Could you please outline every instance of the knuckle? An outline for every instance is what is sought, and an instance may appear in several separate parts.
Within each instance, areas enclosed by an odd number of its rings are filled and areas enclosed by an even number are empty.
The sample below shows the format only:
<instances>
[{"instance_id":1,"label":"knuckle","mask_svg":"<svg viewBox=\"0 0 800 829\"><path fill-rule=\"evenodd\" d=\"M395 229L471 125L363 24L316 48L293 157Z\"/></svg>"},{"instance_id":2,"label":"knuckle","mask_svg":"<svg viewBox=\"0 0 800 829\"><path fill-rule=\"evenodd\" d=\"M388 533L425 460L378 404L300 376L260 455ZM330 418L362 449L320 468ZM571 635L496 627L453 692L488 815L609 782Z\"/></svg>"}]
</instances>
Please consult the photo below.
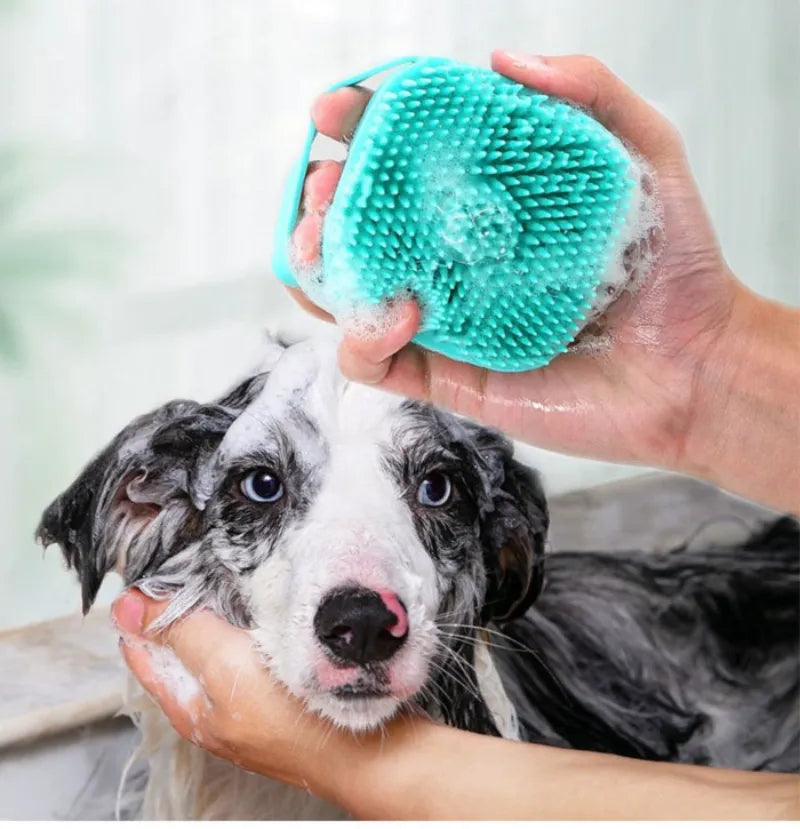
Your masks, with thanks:
<instances>
[{"instance_id":1,"label":"knuckle","mask_svg":"<svg viewBox=\"0 0 800 829\"><path fill-rule=\"evenodd\" d=\"M682 156L686 155L686 148L685 139L675 124L669 119L662 115L663 123L663 127L665 138L678 154Z\"/></svg>"},{"instance_id":2,"label":"knuckle","mask_svg":"<svg viewBox=\"0 0 800 829\"><path fill-rule=\"evenodd\" d=\"M686 159L686 147L684 138L677 127L667 116L657 109L653 109L655 115L652 133L653 138L657 138L658 143L663 149L662 158L667 159Z\"/></svg>"},{"instance_id":3,"label":"knuckle","mask_svg":"<svg viewBox=\"0 0 800 829\"><path fill-rule=\"evenodd\" d=\"M599 59L591 55L580 55L578 58L584 72L589 76L598 81L607 81L615 77L607 66Z\"/></svg>"},{"instance_id":4,"label":"knuckle","mask_svg":"<svg viewBox=\"0 0 800 829\"><path fill-rule=\"evenodd\" d=\"M590 92L582 102L602 118L610 115L617 97L618 87L618 81L616 77L606 65L594 56L584 54L575 56L570 60L573 73L582 80Z\"/></svg>"}]
</instances>

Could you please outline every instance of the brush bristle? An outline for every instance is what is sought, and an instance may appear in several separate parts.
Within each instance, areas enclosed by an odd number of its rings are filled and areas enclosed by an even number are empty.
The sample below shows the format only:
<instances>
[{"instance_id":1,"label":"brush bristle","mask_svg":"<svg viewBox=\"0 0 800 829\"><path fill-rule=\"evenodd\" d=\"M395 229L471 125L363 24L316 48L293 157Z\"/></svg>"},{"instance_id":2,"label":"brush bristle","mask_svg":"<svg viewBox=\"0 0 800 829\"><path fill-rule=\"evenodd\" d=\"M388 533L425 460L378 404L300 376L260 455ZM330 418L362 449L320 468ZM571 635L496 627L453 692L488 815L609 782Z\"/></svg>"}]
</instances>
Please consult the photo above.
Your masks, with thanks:
<instances>
[{"instance_id":1,"label":"brush bristle","mask_svg":"<svg viewBox=\"0 0 800 829\"><path fill-rule=\"evenodd\" d=\"M424 327L416 341L453 358L507 372L543 366L564 350L585 323L596 295L619 249L638 185L637 167L621 142L588 115L566 103L531 90L490 71L432 59L390 77L376 92L356 132L323 232L321 277L316 294L333 313L378 305L401 294L413 294L422 305Z\"/></svg>"}]
</instances>

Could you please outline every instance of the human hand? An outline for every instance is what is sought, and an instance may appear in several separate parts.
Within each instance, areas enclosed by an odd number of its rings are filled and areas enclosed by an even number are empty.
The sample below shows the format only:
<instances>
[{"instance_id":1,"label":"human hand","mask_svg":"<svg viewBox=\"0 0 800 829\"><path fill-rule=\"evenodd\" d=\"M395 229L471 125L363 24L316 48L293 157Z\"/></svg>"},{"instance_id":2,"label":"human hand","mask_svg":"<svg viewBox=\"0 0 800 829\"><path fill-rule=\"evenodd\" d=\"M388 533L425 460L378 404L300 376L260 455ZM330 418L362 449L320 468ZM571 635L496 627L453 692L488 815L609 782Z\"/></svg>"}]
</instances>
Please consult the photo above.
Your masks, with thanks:
<instances>
[{"instance_id":1,"label":"human hand","mask_svg":"<svg viewBox=\"0 0 800 829\"><path fill-rule=\"evenodd\" d=\"M672 125L596 60L581 56L536 58L499 51L492 55L492 68L514 80L582 106L647 160L652 170L664 216L664 229L641 243L661 250L657 265L636 294L623 293L608 312L604 327L612 334L605 354L566 353L544 368L517 374L498 373L451 360L409 343L420 325L420 312L412 301L395 314L396 324L382 337L366 341L346 332L340 351L341 370L353 379L426 400L500 428L515 437L553 450L617 461L639 463L689 471L693 460L688 457L698 414L697 394L702 368L729 324L736 301L747 302L748 293L727 269L689 168L680 137ZM342 169L339 163L329 161L312 164L306 180L301 218L292 237L299 258L310 265L319 258L322 223ZM367 90L346 88L320 96L312 107L312 116L320 132L341 141L352 133L370 97ZM331 319L294 288L293 296L314 314ZM627 260L633 269L641 250L631 249Z\"/></svg>"},{"instance_id":2,"label":"human hand","mask_svg":"<svg viewBox=\"0 0 800 829\"><path fill-rule=\"evenodd\" d=\"M169 603L153 601L135 589L127 591L113 604L112 617L122 635L121 650L128 666L151 697L160 706L180 736L203 749L244 768L331 799L330 787L337 781L329 758L344 754L348 746L341 744L345 735L315 715L306 712L302 703L271 677L249 634L207 611L196 611L161 631L149 629ZM190 675L177 682L172 669L167 676L159 652L163 647L170 650Z\"/></svg>"},{"instance_id":3,"label":"human hand","mask_svg":"<svg viewBox=\"0 0 800 829\"><path fill-rule=\"evenodd\" d=\"M378 732L357 735L334 728L303 709L302 703L272 681L247 632L236 628L207 611L195 612L157 633L149 628L167 606L130 589L113 604L113 618L122 635L122 652L129 667L181 736L199 747L248 770L300 787L335 803L357 818L406 820L571 819L734 819L797 818L798 812L797 786L793 775L743 772L643 761L519 742L460 731L411 715L398 715ZM175 686L159 666L158 648L169 648L194 680Z\"/></svg>"}]
</instances>

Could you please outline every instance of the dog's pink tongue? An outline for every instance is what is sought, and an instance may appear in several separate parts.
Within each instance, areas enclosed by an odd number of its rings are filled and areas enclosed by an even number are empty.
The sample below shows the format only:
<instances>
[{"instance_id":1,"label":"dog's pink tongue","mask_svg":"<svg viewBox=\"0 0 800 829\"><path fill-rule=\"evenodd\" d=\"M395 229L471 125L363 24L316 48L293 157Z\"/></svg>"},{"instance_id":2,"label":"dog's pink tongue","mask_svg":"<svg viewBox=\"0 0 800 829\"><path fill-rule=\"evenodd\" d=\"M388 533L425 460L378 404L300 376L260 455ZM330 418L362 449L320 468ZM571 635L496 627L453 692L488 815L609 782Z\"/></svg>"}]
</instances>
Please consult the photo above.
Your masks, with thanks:
<instances>
[{"instance_id":1,"label":"dog's pink tongue","mask_svg":"<svg viewBox=\"0 0 800 829\"><path fill-rule=\"evenodd\" d=\"M395 593L388 590L379 590L379 594L386 607L396 618L396 622L392 625L386 628L389 633L398 638L405 636L408 631L408 618L406 610Z\"/></svg>"}]
</instances>

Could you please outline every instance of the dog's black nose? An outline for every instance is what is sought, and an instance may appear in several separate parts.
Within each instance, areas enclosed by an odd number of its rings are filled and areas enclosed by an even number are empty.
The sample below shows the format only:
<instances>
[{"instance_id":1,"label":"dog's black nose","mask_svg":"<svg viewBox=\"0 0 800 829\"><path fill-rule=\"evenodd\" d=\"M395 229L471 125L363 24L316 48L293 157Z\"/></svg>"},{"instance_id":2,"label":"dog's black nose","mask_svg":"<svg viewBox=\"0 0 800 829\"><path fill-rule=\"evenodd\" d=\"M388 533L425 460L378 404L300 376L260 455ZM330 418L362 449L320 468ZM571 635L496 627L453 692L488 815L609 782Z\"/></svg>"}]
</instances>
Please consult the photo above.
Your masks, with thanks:
<instances>
[{"instance_id":1,"label":"dog's black nose","mask_svg":"<svg viewBox=\"0 0 800 829\"><path fill-rule=\"evenodd\" d=\"M407 637L408 623L405 609L394 594L389 594L385 597L375 591L359 588L346 588L333 591L324 598L317 611L314 622L315 632L321 643L338 659L350 665L363 665L387 660L400 648Z\"/></svg>"}]
</instances>

